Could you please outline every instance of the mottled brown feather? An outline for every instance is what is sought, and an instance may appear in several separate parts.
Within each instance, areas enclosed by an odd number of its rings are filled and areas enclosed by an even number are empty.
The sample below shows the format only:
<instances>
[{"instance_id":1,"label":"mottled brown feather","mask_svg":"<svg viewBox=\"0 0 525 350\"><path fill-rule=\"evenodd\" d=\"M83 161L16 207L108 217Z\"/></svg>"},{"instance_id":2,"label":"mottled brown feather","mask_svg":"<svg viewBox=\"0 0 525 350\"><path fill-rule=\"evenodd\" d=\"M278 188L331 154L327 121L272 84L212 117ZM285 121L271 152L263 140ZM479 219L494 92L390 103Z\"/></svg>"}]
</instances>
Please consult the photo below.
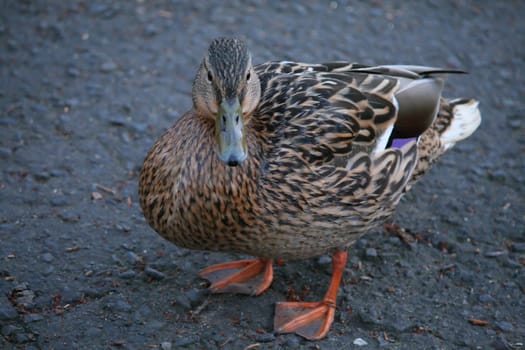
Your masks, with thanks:
<instances>
[{"instance_id":1,"label":"mottled brown feather","mask_svg":"<svg viewBox=\"0 0 525 350\"><path fill-rule=\"evenodd\" d=\"M246 126L248 158L237 167L230 167L218 159L214 136L214 119L192 110L186 113L156 141L146 157L141 171L139 189L141 205L148 222L161 236L180 246L195 249L244 253L267 258L305 258L348 247L361 235L380 224L391 215L404 192L444 151L439 138L453 117L450 104L442 99L437 119L418 141L411 141L399 149L374 150L381 135L392 129L398 114L395 95L400 83L395 76L356 71L365 66L341 62L311 64L288 62L269 62L253 67L260 80L261 96Z\"/></svg>"}]
</instances>

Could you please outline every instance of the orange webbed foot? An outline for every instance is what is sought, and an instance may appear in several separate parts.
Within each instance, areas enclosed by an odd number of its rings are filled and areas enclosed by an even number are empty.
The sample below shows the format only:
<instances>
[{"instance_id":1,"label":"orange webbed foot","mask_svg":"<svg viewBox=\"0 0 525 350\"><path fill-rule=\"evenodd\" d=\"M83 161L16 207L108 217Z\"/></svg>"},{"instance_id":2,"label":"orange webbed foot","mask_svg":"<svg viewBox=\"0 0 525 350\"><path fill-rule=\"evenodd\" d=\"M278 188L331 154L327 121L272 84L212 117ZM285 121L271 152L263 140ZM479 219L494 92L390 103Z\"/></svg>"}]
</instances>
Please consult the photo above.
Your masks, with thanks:
<instances>
[{"instance_id":1,"label":"orange webbed foot","mask_svg":"<svg viewBox=\"0 0 525 350\"><path fill-rule=\"evenodd\" d=\"M347 258L347 251L335 251L332 256L332 275L329 287L321 302L283 302L277 303L276 308L274 322L274 330L280 333L295 333L307 339L312 340L320 339L326 336L334 319L337 293L346 262Z\"/></svg>"},{"instance_id":2,"label":"orange webbed foot","mask_svg":"<svg viewBox=\"0 0 525 350\"><path fill-rule=\"evenodd\" d=\"M316 340L325 337L333 321L335 313L335 305L330 305L324 302L278 302L276 308L274 322L274 329L280 333L295 333L309 340Z\"/></svg>"},{"instance_id":3,"label":"orange webbed foot","mask_svg":"<svg viewBox=\"0 0 525 350\"><path fill-rule=\"evenodd\" d=\"M258 259L249 259L229 262L213 265L203 269L199 272L199 276L211 282L210 290L215 293L233 293L253 295L258 295L265 291L270 286L273 279L272 259L256 258Z\"/></svg>"}]
</instances>

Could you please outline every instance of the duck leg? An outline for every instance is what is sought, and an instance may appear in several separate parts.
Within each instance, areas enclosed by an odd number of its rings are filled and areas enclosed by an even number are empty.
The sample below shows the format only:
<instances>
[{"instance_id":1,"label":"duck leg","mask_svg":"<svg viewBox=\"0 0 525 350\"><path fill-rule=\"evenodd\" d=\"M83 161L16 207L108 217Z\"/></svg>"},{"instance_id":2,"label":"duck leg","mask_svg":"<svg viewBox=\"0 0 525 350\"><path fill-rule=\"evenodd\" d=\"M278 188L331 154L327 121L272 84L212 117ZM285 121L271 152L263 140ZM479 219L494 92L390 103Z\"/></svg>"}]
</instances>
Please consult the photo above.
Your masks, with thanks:
<instances>
[{"instance_id":1,"label":"duck leg","mask_svg":"<svg viewBox=\"0 0 525 350\"><path fill-rule=\"evenodd\" d=\"M332 256L332 275L329 287L323 299L319 302L277 302L274 321L274 329L280 333L295 333L309 340L314 340L323 338L327 333L333 321L336 307L336 299L338 289L345 266L347 258L347 251L335 251Z\"/></svg>"},{"instance_id":2,"label":"duck leg","mask_svg":"<svg viewBox=\"0 0 525 350\"><path fill-rule=\"evenodd\" d=\"M273 279L273 274L272 259L256 258L229 262L213 265L203 269L199 272L199 276L211 282L210 290L215 293L233 293L253 295L258 295L265 291L270 286Z\"/></svg>"}]
</instances>

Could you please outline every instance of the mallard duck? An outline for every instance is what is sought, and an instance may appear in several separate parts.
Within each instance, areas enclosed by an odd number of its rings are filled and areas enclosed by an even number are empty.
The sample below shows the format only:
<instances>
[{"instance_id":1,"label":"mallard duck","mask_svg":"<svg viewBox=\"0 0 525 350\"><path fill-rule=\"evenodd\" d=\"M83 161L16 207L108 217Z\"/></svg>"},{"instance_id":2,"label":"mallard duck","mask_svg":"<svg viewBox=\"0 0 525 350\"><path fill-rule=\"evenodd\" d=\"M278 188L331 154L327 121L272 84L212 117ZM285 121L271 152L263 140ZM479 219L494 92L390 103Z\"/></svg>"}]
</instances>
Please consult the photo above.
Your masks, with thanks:
<instances>
[{"instance_id":1,"label":"mallard duck","mask_svg":"<svg viewBox=\"0 0 525 350\"><path fill-rule=\"evenodd\" d=\"M328 253L332 254L332 277L326 293L319 302L277 302L274 323L275 330L281 333L294 332L308 339L320 339L326 335L334 318L337 292L347 258L347 248L363 234L376 228L390 216L404 193L445 151L474 132L481 121L477 100L469 99L448 100L441 97L446 73L458 73L450 70L418 66L368 66L343 62L312 64L284 61L253 65L246 43L240 39L220 38L212 42L197 72L192 89L193 108L182 116L156 142L147 154L140 175L139 191L141 207L148 222L161 236L179 246L191 249L243 253L255 258L219 264L203 269L199 275L211 282L210 290L220 293L227 292L259 295L270 286L273 277L272 262L276 259L302 259Z\"/></svg>"}]
</instances>

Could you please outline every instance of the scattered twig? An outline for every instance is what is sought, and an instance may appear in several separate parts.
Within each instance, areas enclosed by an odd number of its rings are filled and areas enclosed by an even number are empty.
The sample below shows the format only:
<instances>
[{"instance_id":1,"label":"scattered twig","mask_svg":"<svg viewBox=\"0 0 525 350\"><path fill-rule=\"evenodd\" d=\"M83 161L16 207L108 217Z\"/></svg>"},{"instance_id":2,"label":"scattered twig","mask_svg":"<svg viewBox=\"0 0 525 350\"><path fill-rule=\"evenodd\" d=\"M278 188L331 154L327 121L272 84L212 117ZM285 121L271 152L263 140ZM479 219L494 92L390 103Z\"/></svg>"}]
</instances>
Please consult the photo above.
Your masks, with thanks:
<instances>
[{"instance_id":1,"label":"scattered twig","mask_svg":"<svg viewBox=\"0 0 525 350\"><path fill-rule=\"evenodd\" d=\"M488 321L474 318L470 318L468 319L469 323L470 323L477 326L485 326L489 324L489 322Z\"/></svg>"},{"instance_id":2,"label":"scattered twig","mask_svg":"<svg viewBox=\"0 0 525 350\"><path fill-rule=\"evenodd\" d=\"M68 247L64 250L67 252L74 252L80 250L80 246L79 245L75 245L71 247Z\"/></svg>"},{"instance_id":3,"label":"scattered twig","mask_svg":"<svg viewBox=\"0 0 525 350\"><path fill-rule=\"evenodd\" d=\"M394 223L390 222L384 224L383 227L387 232L392 233L398 236L403 242L407 244L415 242L418 239L411 234L407 232L407 230Z\"/></svg>"},{"instance_id":4,"label":"scattered twig","mask_svg":"<svg viewBox=\"0 0 525 350\"><path fill-rule=\"evenodd\" d=\"M117 194L118 193L114 190L106 186L99 184L95 184L95 187L100 190L113 195L116 196Z\"/></svg>"}]
</instances>

